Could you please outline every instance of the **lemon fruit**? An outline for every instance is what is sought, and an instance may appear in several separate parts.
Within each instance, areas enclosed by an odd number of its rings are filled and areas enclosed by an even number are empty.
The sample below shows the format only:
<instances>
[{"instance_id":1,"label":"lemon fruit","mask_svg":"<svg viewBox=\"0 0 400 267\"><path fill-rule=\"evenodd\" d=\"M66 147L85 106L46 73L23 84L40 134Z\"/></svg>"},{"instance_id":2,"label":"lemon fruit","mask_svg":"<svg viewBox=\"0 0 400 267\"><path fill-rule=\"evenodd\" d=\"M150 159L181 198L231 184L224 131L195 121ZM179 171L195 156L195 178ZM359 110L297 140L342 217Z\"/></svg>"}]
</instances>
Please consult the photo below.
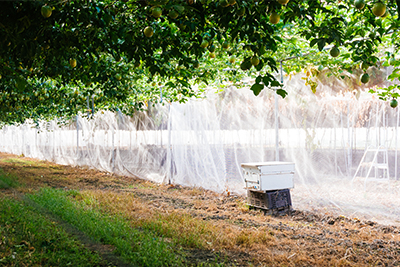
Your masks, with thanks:
<instances>
[{"instance_id":1,"label":"lemon fruit","mask_svg":"<svg viewBox=\"0 0 400 267\"><path fill-rule=\"evenodd\" d=\"M50 6L46 5L45 5L41 7L41 13L44 18L47 18L51 16L52 12L52 8Z\"/></svg>"},{"instance_id":2,"label":"lemon fruit","mask_svg":"<svg viewBox=\"0 0 400 267\"><path fill-rule=\"evenodd\" d=\"M269 18L269 19L272 24L276 24L279 23L280 19L280 15L275 12L272 12Z\"/></svg>"},{"instance_id":3,"label":"lemon fruit","mask_svg":"<svg viewBox=\"0 0 400 267\"><path fill-rule=\"evenodd\" d=\"M356 0L354 3L355 7L359 10L362 10L365 6L365 1L363 0Z\"/></svg>"},{"instance_id":4,"label":"lemon fruit","mask_svg":"<svg viewBox=\"0 0 400 267\"><path fill-rule=\"evenodd\" d=\"M254 56L251 58L251 63L253 66L257 66L258 65L260 61L258 57Z\"/></svg>"},{"instance_id":5,"label":"lemon fruit","mask_svg":"<svg viewBox=\"0 0 400 267\"><path fill-rule=\"evenodd\" d=\"M222 44L222 48L224 49L228 49L230 46L229 42L228 41L224 41Z\"/></svg>"},{"instance_id":6,"label":"lemon fruit","mask_svg":"<svg viewBox=\"0 0 400 267\"><path fill-rule=\"evenodd\" d=\"M77 64L77 63L76 59L70 58L69 61L70 66L73 68L75 68Z\"/></svg>"},{"instance_id":7,"label":"lemon fruit","mask_svg":"<svg viewBox=\"0 0 400 267\"><path fill-rule=\"evenodd\" d=\"M377 2L377 4L376 2L372 8L372 12L375 16L379 17L385 14L386 10L386 5L381 2Z\"/></svg>"},{"instance_id":8,"label":"lemon fruit","mask_svg":"<svg viewBox=\"0 0 400 267\"><path fill-rule=\"evenodd\" d=\"M361 77L361 82L365 84L369 82L370 78L368 74L366 73L364 73Z\"/></svg>"},{"instance_id":9,"label":"lemon fruit","mask_svg":"<svg viewBox=\"0 0 400 267\"><path fill-rule=\"evenodd\" d=\"M152 11L152 16L156 18L160 18L162 14L162 9L159 7L154 7L150 10Z\"/></svg>"},{"instance_id":10,"label":"lemon fruit","mask_svg":"<svg viewBox=\"0 0 400 267\"><path fill-rule=\"evenodd\" d=\"M335 46L333 47L332 47L330 51L330 55L333 57L336 57L340 55L340 50Z\"/></svg>"},{"instance_id":11,"label":"lemon fruit","mask_svg":"<svg viewBox=\"0 0 400 267\"><path fill-rule=\"evenodd\" d=\"M152 37L154 33L154 31L152 27L148 26L144 29L144 35L147 37Z\"/></svg>"},{"instance_id":12,"label":"lemon fruit","mask_svg":"<svg viewBox=\"0 0 400 267\"><path fill-rule=\"evenodd\" d=\"M397 100L393 98L390 102L390 106L393 108L396 108L398 105L398 101Z\"/></svg>"},{"instance_id":13,"label":"lemon fruit","mask_svg":"<svg viewBox=\"0 0 400 267\"><path fill-rule=\"evenodd\" d=\"M203 40L201 44L200 45L201 48L204 48L208 47L209 44L207 40Z\"/></svg>"}]
</instances>

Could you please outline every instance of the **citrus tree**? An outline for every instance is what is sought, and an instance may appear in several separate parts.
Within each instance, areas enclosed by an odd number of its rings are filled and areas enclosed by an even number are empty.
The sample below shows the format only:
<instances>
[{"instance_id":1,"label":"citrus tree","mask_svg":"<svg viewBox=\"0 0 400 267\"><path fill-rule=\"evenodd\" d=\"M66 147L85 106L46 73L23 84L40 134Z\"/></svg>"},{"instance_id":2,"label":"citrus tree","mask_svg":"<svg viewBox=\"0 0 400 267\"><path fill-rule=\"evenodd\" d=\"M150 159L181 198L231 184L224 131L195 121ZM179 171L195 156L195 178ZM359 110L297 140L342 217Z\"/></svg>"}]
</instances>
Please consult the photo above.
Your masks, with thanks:
<instances>
[{"instance_id":1,"label":"citrus tree","mask_svg":"<svg viewBox=\"0 0 400 267\"><path fill-rule=\"evenodd\" d=\"M28 118L70 117L80 111L86 111L89 102L93 101L97 108L119 109L128 114L145 107L147 102L159 100L161 93L166 101L183 101L190 97L201 95L201 90L193 90L194 83L211 83L217 80L239 80L246 75L254 75L255 81L251 88L257 96L264 88L278 87L277 93L284 97L286 93L274 77L280 66L287 58L308 55L300 60L293 60L284 64L285 71L299 70L309 65L333 65L350 70L361 65L365 71L370 66L381 66L384 59L395 67L399 65L394 53L382 51L389 46L397 52L399 22L398 17L400 1L378 0L260 0L133 0L111 1L75 0L51 1L4 1L0 3L0 120L4 122L21 122ZM382 97L396 97L397 86L379 92ZM369 78L366 72L361 81L368 82ZM391 78L397 79L397 69Z\"/></svg>"}]
</instances>

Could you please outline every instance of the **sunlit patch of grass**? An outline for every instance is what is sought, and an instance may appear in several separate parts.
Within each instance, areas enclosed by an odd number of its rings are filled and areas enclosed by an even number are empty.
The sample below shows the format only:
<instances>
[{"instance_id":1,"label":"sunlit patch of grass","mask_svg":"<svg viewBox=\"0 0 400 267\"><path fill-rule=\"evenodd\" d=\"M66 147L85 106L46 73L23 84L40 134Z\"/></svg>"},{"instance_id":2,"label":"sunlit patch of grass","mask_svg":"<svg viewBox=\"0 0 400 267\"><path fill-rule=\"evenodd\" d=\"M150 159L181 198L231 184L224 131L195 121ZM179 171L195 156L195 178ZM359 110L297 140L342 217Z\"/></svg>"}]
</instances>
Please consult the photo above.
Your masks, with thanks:
<instances>
[{"instance_id":1,"label":"sunlit patch of grass","mask_svg":"<svg viewBox=\"0 0 400 267\"><path fill-rule=\"evenodd\" d=\"M51 189L42 189L38 193L28 196L35 202L67 222L73 225L86 234L98 241L107 244L115 246L115 253L130 263L138 264L142 266L167 266L179 264L180 260L168 244L160 236L148 231L141 231L131 226L126 219L118 215L112 215L101 212L98 208L97 200L93 198L83 197L76 191L66 191Z\"/></svg>"},{"instance_id":2,"label":"sunlit patch of grass","mask_svg":"<svg viewBox=\"0 0 400 267\"><path fill-rule=\"evenodd\" d=\"M11 157L9 158L4 158L0 159L0 161L7 163L17 163L19 165L39 166L44 166L44 164L38 161L29 160L24 158Z\"/></svg>"},{"instance_id":3,"label":"sunlit patch of grass","mask_svg":"<svg viewBox=\"0 0 400 267\"><path fill-rule=\"evenodd\" d=\"M95 266L104 265L103 261L98 254L92 252L87 249L80 243L68 234L54 222L48 219L35 209L19 201L6 198L0 198L0 266Z\"/></svg>"},{"instance_id":4,"label":"sunlit patch of grass","mask_svg":"<svg viewBox=\"0 0 400 267\"><path fill-rule=\"evenodd\" d=\"M168 238L171 238L174 242L183 246L197 248L205 248L209 247L209 240L214 240L217 236L213 234L218 231L213 225L208 222L202 220L185 213L181 214L177 212L173 212L164 214L157 212L141 201L137 199L131 194L120 194L109 192L105 192L86 191L81 193L83 197L82 201L88 201L84 199L91 199L96 198L103 211L106 211L112 214L118 214L129 219L132 224L143 229L146 229Z\"/></svg>"},{"instance_id":5,"label":"sunlit patch of grass","mask_svg":"<svg viewBox=\"0 0 400 267\"><path fill-rule=\"evenodd\" d=\"M176 244L187 248L210 249L234 249L238 247L248 248L254 245L263 245L270 246L271 242L275 242L275 238L271 236L267 230L263 231L259 231L251 229L243 230L236 226L223 223L214 222L195 217L187 213L176 211L168 211L164 212L156 210L141 199L137 199L134 195L125 193L106 192L96 191L85 191L81 193L82 201L87 202L85 199L97 199L93 203L100 206L103 211L112 214L120 215L128 219L132 225L149 230L170 239Z\"/></svg>"}]
</instances>

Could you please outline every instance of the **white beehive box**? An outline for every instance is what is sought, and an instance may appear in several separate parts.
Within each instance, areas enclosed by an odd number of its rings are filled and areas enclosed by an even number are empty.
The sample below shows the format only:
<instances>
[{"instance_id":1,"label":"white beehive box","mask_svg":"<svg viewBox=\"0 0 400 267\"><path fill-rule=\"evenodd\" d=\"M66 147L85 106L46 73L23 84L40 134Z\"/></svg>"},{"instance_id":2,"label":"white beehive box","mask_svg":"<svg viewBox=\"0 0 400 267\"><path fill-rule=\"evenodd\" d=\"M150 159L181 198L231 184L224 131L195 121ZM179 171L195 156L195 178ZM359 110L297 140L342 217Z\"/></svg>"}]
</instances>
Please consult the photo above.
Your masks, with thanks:
<instances>
[{"instance_id":1,"label":"white beehive box","mask_svg":"<svg viewBox=\"0 0 400 267\"><path fill-rule=\"evenodd\" d=\"M258 190L261 191L280 190L294 187L293 178L295 170L295 164L291 162L283 162L274 161L270 162L244 163L240 164L243 170L243 174L246 184L246 189Z\"/></svg>"}]
</instances>

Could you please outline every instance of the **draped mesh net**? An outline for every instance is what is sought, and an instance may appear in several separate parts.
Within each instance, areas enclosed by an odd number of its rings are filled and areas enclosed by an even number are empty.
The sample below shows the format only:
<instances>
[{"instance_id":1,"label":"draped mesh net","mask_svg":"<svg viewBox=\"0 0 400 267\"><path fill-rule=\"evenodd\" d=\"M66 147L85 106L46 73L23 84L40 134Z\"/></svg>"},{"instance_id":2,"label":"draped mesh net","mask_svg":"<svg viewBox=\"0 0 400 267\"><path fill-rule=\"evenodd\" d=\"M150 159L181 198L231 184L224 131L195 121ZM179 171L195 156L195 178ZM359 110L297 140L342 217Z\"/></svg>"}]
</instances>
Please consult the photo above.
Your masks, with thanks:
<instances>
[{"instance_id":1,"label":"draped mesh net","mask_svg":"<svg viewBox=\"0 0 400 267\"><path fill-rule=\"evenodd\" d=\"M274 90L265 90L257 97L247 88L226 87L223 91L210 89L206 99L193 99L184 104L174 103L149 104L148 110L129 117L116 113L100 111L91 119L79 116L68 124L59 124L55 121L35 123L28 122L18 126L6 126L0 131L1 151L52 161L62 164L88 166L104 171L122 175L135 176L160 183L168 183L200 187L219 192L227 192L245 195L241 163L275 161L279 150L279 160L294 162L296 167L294 187L291 191L294 209L315 210L319 212L331 212L352 217L364 218L391 223L399 223L400 203L397 156L399 112L365 91L339 90L346 85L337 83L336 88L320 85L319 93L313 95L298 76L284 82L289 95L284 99L278 97L276 106ZM368 162L387 162L387 168L374 169L369 172Z\"/></svg>"}]
</instances>

